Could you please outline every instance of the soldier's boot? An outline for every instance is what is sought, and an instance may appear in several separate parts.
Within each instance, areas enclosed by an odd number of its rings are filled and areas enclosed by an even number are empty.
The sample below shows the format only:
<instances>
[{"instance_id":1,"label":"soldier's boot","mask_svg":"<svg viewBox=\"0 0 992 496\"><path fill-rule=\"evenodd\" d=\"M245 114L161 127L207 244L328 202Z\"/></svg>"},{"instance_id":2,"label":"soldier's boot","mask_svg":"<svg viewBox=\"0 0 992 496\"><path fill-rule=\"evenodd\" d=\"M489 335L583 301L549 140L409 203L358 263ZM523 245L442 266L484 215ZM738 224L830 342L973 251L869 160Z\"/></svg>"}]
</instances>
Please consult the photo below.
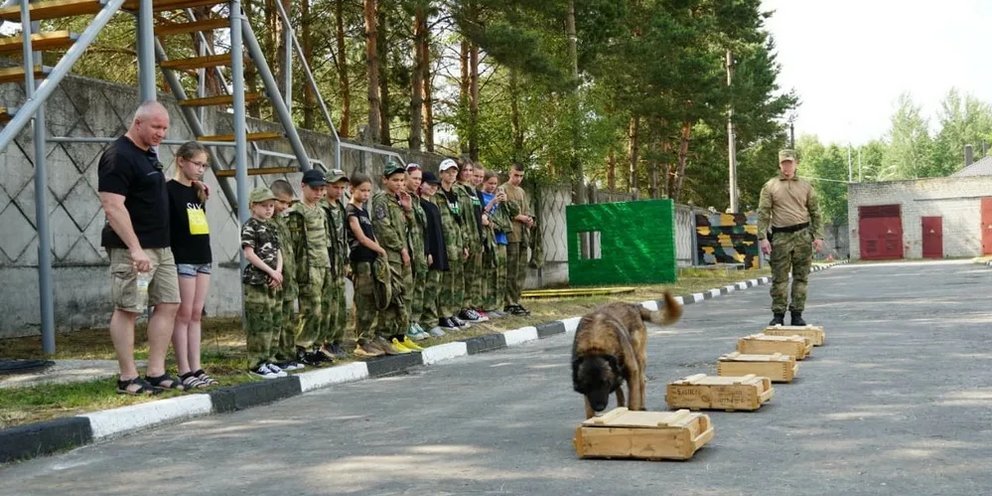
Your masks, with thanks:
<instances>
[{"instance_id":1,"label":"soldier's boot","mask_svg":"<svg viewBox=\"0 0 992 496\"><path fill-rule=\"evenodd\" d=\"M769 324L770 326L781 325L785 325L784 322L785 313L774 313L773 315L773 319L771 320Z\"/></svg>"},{"instance_id":2,"label":"soldier's boot","mask_svg":"<svg viewBox=\"0 0 992 496\"><path fill-rule=\"evenodd\" d=\"M807 326L806 322L802 319L802 312L791 311L791 319L790 321L792 326Z\"/></svg>"}]
</instances>

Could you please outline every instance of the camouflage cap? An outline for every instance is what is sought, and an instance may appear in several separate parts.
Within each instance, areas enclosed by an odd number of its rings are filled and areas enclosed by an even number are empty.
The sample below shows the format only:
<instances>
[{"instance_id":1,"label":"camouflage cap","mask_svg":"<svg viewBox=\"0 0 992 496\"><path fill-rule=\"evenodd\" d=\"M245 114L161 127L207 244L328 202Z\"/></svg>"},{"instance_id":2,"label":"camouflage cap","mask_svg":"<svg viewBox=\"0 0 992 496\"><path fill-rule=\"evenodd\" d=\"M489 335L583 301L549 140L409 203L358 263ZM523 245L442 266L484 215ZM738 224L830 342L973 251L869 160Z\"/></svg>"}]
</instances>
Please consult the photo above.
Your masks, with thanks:
<instances>
[{"instance_id":1,"label":"camouflage cap","mask_svg":"<svg viewBox=\"0 0 992 496\"><path fill-rule=\"evenodd\" d=\"M332 169L327 172L326 177L326 183L331 184L336 183L340 181L346 181L349 179L343 170L339 169Z\"/></svg>"},{"instance_id":2,"label":"camouflage cap","mask_svg":"<svg viewBox=\"0 0 992 496\"><path fill-rule=\"evenodd\" d=\"M779 151L779 162L789 161L796 162L796 154L794 150L790 149L784 149Z\"/></svg>"},{"instance_id":3,"label":"camouflage cap","mask_svg":"<svg viewBox=\"0 0 992 496\"><path fill-rule=\"evenodd\" d=\"M268 187L259 187L252 191L249 199L251 204L260 203L269 200L276 200L277 198Z\"/></svg>"},{"instance_id":4,"label":"camouflage cap","mask_svg":"<svg viewBox=\"0 0 992 496\"><path fill-rule=\"evenodd\" d=\"M390 158L390 160L386 164L384 168L384 177L388 177L394 174L403 172L404 173L407 171L404 165L394 159Z\"/></svg>"}]
</instances>

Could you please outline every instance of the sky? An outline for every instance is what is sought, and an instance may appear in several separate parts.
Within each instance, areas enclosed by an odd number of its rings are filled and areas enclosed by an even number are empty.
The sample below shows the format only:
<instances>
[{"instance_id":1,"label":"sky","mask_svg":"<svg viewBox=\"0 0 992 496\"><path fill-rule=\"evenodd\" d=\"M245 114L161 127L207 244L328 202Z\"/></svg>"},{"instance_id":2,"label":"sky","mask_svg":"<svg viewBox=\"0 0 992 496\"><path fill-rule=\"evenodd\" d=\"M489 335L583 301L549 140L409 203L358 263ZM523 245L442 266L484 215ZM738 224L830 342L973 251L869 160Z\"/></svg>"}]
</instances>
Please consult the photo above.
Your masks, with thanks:
<instances>
[{"instance_id":1,"label":"sky","mask_svg":"<svg viewBox=\"0 0 992 496\"><path fill-rule=\"evenodd\" d=\"M795 119L796 138L805 133L817 135L822 143L857 144L886 137L899 94L908 93L930 123L932 132L937 124L940 103L952 87L992 104L992 0L762 0L762 10L774 12L764 25L776 42L777 60L781 67L779 83L783 90L794 89L801 100Z\"/></svg>"}]
</instances>

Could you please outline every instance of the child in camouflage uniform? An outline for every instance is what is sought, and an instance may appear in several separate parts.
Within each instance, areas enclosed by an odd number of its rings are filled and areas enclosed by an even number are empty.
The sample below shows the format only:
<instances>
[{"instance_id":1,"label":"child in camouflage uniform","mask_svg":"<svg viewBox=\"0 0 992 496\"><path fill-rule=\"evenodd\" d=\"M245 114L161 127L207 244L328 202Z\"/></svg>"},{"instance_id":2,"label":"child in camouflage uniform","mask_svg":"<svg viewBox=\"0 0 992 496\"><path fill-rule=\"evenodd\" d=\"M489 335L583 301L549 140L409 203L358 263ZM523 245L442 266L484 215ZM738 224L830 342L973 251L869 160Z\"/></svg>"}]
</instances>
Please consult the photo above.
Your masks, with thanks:
<instances>
[{"instance_id":1,"label":"child in camouflage uniform","mask_svg":"<svg viewBox=\"0 0 992 496\"><path fill-rule=\"evenodd\" d=\"M429 264L427 250L425 245L427 225L427 217L419 198L419 189L422 182L423 172L419 164L406 164L407 178L405 185L406 191L411 197L411 221L409 225L409 243L412 271L412 279L409 286L411 294L408 300L409 328L407 334L413 341L419 341L430 337L420 323L424 308L425 287L427 282Z\"/></svg>"},{"instance_id":2,"label":"child in camouflage uniform","mask_svg":"<svg viewBox=\"0 0 992 496\"><path fill-rule=\"evenodd\" d=\"M327 291L323 299L323 316L324 320L322 336L323 345L321 349L337 358L343 358L348 355L342 346L347 320L345 293L345 279L350 273L345 207L341 200L343 192L349 181L343 170L333 169L327 172L326 195L321 204L325 211L328 222L328 255L330 263L330 269L328 273Z\"/></svg>"},{"instance_id":3,"label":"child in camouflage uniform","mask_svg":"<svg viewBox=\"0 0 992 496\"><path fill-rule=\"evenodd\" d=\"M277 198L274 215L271 221L277 229L280 241L280 250L283 261L283 281L280 296L282 304L276 316L276 329L271 340L273 353L278 361L277 365L288 371L303 369L304 365L296 360L295 338L299 330L300 321L296 306L299 292L296 280L295 255L290 235L288 211L296 201L295 192L289 182L283 179L277 179L270 184L270 189Z\"/></svg>"},{"instance_id":4,"label":"child in camouflage uniform","mask_svg":"<svg viewBox=\"0 0 992 496\"><path fill-rule=\"evenodd\" d=\"M270 221L273 214L277 198L268 188L262 187L251 192L250 205L252 216L243 226L241 234L241 245L246 259L249 263L245 268L242 279L243 283L247 349L251 373L269 379L285 376L285 372L273 362L271 346L271 333L277 328L274 317L282 302L276 297L283 281L282 273L282 257L280 251L280 241L275 227Z\"/></svg>"}]
</instances>

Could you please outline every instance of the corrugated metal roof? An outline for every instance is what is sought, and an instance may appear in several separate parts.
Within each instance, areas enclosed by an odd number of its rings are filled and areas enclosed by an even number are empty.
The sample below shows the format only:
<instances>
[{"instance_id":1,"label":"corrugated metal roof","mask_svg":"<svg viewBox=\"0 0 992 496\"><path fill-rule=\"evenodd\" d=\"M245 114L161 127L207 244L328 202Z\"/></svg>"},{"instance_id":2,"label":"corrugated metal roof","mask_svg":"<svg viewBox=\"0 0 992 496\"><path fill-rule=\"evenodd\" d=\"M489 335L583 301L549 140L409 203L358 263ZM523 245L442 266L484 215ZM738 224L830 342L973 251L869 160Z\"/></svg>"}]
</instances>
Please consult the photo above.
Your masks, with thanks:
<instances>
[{"instance_id":1,"label":"corrugated metal roof","mask_svg":"<svg viewBox=\"0 0 992 496\"><path fill-rule=\"evenodd\" d=\"M992 175L992 156L987 156L950 175L953 177L976 176L988 176Z\"/></svg>"}]
</instances>

